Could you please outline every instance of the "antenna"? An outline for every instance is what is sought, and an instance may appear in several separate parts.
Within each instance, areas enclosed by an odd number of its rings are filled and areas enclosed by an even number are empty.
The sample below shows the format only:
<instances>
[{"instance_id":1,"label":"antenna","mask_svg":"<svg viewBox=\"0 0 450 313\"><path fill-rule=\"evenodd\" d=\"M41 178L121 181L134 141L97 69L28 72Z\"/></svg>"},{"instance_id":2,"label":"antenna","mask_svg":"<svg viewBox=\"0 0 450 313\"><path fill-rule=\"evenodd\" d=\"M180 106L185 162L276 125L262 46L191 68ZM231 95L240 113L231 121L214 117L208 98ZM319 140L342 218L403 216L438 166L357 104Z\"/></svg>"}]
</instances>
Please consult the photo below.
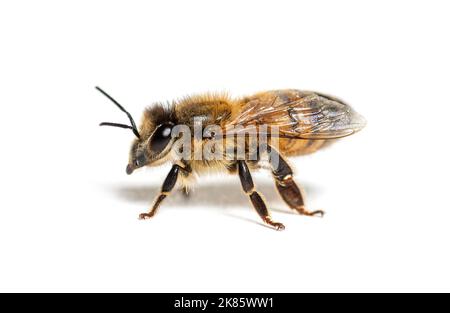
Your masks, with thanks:
<instances>
[{"instance_id":1,"label":"antenna","mask_svg":"<svg viewBox=\"0 0 450 313\"><path fill-rule=\"evenodd\" d=\"M140 135L137 128L133 118L129 112L125 110L125 108L121 105L113 98L99 87L94 87L110 100L123 112L127 115L130 121L131 125L131 126L123 124L106 122L101 123L100 126L109 126L123 128L127 129L131 129L138 139L139 137L140 139Z\"/></svg>"}]
</instances>

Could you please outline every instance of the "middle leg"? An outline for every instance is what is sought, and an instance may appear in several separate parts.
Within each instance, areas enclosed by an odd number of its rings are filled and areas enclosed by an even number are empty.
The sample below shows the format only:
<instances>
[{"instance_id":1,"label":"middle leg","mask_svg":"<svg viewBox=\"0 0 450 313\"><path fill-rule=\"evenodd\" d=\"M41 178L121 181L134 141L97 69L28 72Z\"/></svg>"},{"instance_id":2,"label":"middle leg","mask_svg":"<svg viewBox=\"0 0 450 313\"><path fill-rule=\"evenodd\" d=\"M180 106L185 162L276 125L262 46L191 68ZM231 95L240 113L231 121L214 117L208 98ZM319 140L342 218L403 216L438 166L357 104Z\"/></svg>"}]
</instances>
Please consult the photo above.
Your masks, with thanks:
<instances>
[{"instance_id":1,"label":"middle leg","mask_svg":"<svg viewBox=\"0 0 450 313\"><path fill-rule=\"evenodd\" d=\"M274 222L271 217L269 213L266 205L260 194L255 190L254 184L248 167L245 161L237 161L238 172L241 182L242 187L244 191L249 197L253 205L257 212L265 223L274 227L278 230L283 230L286 228L282 223Z\"/></svg>"}]
</instances>

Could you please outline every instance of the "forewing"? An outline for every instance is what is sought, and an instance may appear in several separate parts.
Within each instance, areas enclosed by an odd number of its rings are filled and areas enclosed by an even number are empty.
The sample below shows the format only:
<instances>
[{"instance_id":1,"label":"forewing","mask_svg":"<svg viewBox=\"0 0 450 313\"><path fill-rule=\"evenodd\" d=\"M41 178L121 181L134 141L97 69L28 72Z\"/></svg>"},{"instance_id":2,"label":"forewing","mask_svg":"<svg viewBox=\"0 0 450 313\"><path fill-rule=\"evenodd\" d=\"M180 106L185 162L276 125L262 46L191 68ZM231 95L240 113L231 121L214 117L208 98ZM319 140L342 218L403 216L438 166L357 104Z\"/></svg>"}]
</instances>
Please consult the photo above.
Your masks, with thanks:
<instances>
[{"instance_id":1,"label":"forewing","mask_svg":"<svg viewBox=\"0 0 450 313\"><path fill-rule=\"evenodd\" d=\"M261 133L261 129L267 130L263 125L267 125L268 129L278 129L278 136L284 138L309 139L334 139L344 137L352 134L362 129L365 125L365 121L363 117L356 112L348 105L337 99L317 93L292 90L276 91L261 94L251 98L243 105L241 112L229 125L228 133Z\"/></svg>"}]
</instances>

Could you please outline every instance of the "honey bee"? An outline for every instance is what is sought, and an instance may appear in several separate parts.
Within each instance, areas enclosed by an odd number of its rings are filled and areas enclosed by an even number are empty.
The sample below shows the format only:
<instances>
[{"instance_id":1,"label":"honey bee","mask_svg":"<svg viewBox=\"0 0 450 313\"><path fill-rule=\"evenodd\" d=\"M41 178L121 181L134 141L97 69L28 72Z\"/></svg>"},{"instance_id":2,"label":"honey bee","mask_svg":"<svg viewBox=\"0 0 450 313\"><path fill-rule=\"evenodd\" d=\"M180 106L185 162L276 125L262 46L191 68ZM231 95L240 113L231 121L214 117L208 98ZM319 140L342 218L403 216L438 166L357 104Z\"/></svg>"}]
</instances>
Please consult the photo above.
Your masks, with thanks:
<instances>
[{"instance_id":1,"label":"honey bee","mask_svg":"<svg viewBox=\"0 0 450 313\"><path fill-rule=\"evenodd\" d=\"M283 230L286 226L273 220L262 196L254 187L251 171L267 168L271 171L277 189L282 198L290 208L305 216L324 216L324 211L308 211L305 206L304 197L293 177L293 170L285 158L313 153L340 138L351 135L361 130L365 125L365 120L348 105L339 99L319 93L292 89L261 92L251 96L234 99L225 94L209 94L187 97L165 105L157 103L145 109L139 129L128 111L115 100L100 88L95 87L129 117L130 125L106 122L99 125L130 129L136 137L131 146L126 172L129 176L137 169L149 166L156 166L169 162L173 165L164 181L160 192L149 211L139 215L140 220L153 217L163 201L179 182L186 193L194 177L210 171L221 171L239 176L243 190L247 195L263 222L278 230ZM175 130L181 125L191 131L186 141L195 147L179 158L181 150L178 143L181 139L180 132ZM214 146L214 158L194 157L199 151L198 146L203 147L226 137L231 139ZM250 148L250 135L256 138L256 150ZM200 136L196 135L196 121L202 121ZM240 148L244 152L240 157L236 151Z\"/></svg>"}]
</instances>

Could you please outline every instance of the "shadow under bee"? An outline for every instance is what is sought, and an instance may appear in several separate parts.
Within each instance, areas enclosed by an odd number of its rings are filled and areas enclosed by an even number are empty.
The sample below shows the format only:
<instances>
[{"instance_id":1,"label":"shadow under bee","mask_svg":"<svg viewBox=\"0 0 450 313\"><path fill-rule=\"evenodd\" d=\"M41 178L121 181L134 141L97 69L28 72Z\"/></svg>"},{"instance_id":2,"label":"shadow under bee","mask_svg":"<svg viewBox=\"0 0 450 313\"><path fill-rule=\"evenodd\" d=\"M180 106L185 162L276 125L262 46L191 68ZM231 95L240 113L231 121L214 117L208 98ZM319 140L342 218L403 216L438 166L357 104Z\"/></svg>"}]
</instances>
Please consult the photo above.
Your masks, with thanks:
<instances>
[{"instance_id":1,"label":"shadow under bee","mask_svg":"<svg viewBox=\"0 0 450 313\"><path fill-rule=\"evenodd\" d=\"M207 185L199 185L189 192L188 197L180 190L172 194L163 205L166 207L174 207L178 206L193 207L204 207L210 209L221 209L229 207L238 207L247 209L251 209L248 198L242 191L241 186L237 183L229 182L217 182ZM119 198L126 201L140 203L148 206L153 200L154 196L160 192L160 187L151 185L116 185L112 186L107 186L107 190ZM275 188L274 184L270 182L257 182L257 190L262 193L265 198L268 202L271 210L275 212L298 214L290 210L282 200ZM310 197L314 197L321 193L320 189L313 185L307 183L302 185L306 193Z\"/></svg>"}]
</instances>

